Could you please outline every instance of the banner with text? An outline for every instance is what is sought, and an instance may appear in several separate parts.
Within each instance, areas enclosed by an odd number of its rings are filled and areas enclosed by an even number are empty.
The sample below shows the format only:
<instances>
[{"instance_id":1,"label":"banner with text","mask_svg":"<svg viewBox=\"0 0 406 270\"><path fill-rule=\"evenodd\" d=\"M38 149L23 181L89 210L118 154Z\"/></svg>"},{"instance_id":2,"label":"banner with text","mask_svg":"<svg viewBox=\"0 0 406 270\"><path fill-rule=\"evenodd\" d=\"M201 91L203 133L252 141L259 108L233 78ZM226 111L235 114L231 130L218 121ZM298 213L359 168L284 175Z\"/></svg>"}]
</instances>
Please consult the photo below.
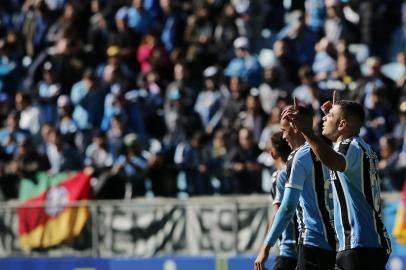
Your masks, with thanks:
<instances>
[{"instance_id":1,"label":"banner with text","mask_svg":"<svg viewBox=\"0 0 406 270\"><path fill-rule=\"evenodd\" d=\"M192 199L181 201L168 199L123 201L95 202L90 203L91 217L80 237L62 245L48 249L34 250L29 251L33 254L56 256L67 255L96 256L140 256L173 255L199 255L228 254L253 254L258 250L265 236L269 213L269 202L267 196L259 196L246 199L202 198ZM20 255L28 253L22 250L18 237L18 228L16 212L16 208L9 205L4 207L0 207L0 256Z\"/></svg>"}]
</instances>

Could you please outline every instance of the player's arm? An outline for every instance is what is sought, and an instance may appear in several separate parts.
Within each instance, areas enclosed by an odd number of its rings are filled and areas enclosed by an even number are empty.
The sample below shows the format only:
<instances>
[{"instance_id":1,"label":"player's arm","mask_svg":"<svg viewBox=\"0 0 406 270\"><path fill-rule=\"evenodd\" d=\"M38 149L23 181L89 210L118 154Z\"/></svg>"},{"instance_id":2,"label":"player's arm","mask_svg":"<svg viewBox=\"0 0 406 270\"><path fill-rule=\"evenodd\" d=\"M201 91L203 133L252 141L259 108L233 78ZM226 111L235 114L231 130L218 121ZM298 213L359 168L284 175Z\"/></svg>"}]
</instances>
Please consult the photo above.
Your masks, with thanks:
<instances>
[{"instance_id":1,"label":"player's arm","mask_svg":"<svg viewBox=\"0 0 406 270\"><path fill-rule=\"evenodd\" d=\"M294 215L299 199L301 192L301 190L294 188L286 187L285 191L280 207L276 213L275 218L271 227L267 235L263 245L255 261L255 270L265 270L264 265L269 255L270 248L275 244L278 238L286 228L288 224Z\"/></svg>"},{"instance_id":2,"label":"player's arm","mask_svg":"<svg viewBox=\"0 0 406 270\"><path fill-rule=\"evenodd\" d=\"M303 135L320 161L332 170L337 171L344 171L346 168L346 162L345 158L342 154L338 153L322 138L314 133L313 128L313 124L311 120L306 121L305 117L302 117L297 109L297 102L295 97L294 102L294 108L286 110L282 113L282 117L292 123L296 129L300 131Z\"/></svg>"},{"instance_id":3,"label":"player's arm","mask_svg":"<svg viewBox=\"0 0 406 270\"><path fill-rule=\"evenodd\" d=\"M341 154L337 152L322 138L314 133L313 130L303 130L302 133L316 155L320 161L332 170L337 171L344 171L346 168L346 162L345 157Z\"/></svg>"},{"instance_id":4,"label":"player's arm","mask_svg":"<svg viewBox=\"0 0 406 270\"><path fill-rule=\"evenodd\" d=\"M276 178L276 183L274 189L275 189L273 198L273 202L271 216L266 231L268 232L272 226L274 220L277 212L281 204L281 203L284 193L286 181L286 168L284 168L277 173Z\"/></svg>"},{"instance_id":5,"label":"player's arm","mask_svg":"<svg viewBox=\"0 0 406 270\"><path fill-rule=\"evenodd\" d=\"M267 229L268 232L270 228L271 228L275 218L277 212L278 212L280 205L280 203L274 203L272 207L272 211L271 215Z\"/></svg>"}]
</instances>

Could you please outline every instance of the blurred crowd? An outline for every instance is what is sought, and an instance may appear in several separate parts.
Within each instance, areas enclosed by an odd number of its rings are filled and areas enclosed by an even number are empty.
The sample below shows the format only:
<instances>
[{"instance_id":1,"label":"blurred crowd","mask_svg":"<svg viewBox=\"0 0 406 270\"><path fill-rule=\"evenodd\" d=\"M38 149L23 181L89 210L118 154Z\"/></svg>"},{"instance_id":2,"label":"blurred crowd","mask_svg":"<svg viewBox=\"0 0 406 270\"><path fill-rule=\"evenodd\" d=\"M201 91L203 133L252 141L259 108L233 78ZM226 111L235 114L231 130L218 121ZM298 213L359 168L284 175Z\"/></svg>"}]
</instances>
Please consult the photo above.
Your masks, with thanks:
<instances>
[{"instance_id":1,"label":"blurred crowd","mask_svg":"<svg viewBox=\"0 0 406 270\"><path fill-rule=\"evenodd\" d=\"M338 98L357 100L363 104L368 117L361 134L381 156L382 189L389 191L401 190L406 174L406 49L406 1L397 0L175 0L8 0L0 2L0 195L3 200L17 198L19 179L32 177L37 171L47 171L51 174L86 169L91 172L93 197L99 199L132 198L140 196L190 196L216 194L247 194L268 192L273 160L268 151L270 135L279 130L280 111L296 96L301 103L315 109L314 128L319 130L322 117L320 106L336 89Z\"/></svg>"}]
</instances>

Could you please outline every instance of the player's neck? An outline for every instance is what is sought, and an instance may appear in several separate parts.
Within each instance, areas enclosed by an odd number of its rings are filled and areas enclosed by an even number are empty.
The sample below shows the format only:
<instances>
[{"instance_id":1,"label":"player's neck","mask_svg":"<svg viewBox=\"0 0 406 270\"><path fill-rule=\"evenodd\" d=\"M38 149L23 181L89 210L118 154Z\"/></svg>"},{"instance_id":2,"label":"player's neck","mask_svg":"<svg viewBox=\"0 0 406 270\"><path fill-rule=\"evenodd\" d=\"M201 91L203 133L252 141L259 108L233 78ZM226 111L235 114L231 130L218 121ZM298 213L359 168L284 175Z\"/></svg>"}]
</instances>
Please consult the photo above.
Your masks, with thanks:
<instances>
[{"instance_id":1,"label":"player's neck","mask_svg":"<svg viewBox=\"0 0 406 270\"><path fill-rule=\"evenodd\" d=\"M275 167L278 171L279 170L283 167L285 163L284 162L281 158L279 158L275 160Z\"/></svg>"},{"instance_id":2,"label":"player's neck","mask_svg":"<svg viewBox=\"0 0 406 270\"><path fill-rule=\"evenodd\" d=\"M297 137L292 146L293 147L293 151L294 150L302 146L306 141L304 138L305 137Z\"/></svg>"},{"instance_id":3,"label":"player's neck","mask_svg":"<svg viewBox=\"0 0 406 270\"><path fill-rule=\"evenodd\" d=\"M334 141L334 143L338 143L350 138L355 137L353 136L358 136L358 134L356 133L348 133L346 134L342 134L337 138L338 139Z\"/></svg>"}]
</instances>

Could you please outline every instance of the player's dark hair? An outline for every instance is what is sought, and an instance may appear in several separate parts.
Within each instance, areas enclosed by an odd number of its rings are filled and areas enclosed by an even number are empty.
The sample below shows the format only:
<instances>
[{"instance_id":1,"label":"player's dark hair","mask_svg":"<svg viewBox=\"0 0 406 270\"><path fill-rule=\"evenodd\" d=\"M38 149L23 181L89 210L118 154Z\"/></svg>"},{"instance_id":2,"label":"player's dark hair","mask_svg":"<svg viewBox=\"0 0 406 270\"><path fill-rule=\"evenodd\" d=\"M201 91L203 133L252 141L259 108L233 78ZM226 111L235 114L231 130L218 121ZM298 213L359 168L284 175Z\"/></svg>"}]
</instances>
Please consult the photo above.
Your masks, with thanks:
<instances>
[{"instance_id":1,"label":"player's dark hair","mask_svg":"<svg viewBox=\"0 0 406 270\"><path fill-rule=\"evenodd\" d=\"M288 144L286 140L284 140L282 136L282 132L276 132L270 137L273 146L279 155L286 164L289 155L291 151L291 149Z\"/></svg>"},{"instance_id":2,"label":"player's dark hair","mask_svg":"<svg viewBox=\"0 0 406 270\"><path fill-rule=\"evenodd\" d=\"M365 119L365 113L363 108L361 104L357 102L353 101L345 100L340 100L335 103L335 104L340 106L343 113L344 118L351 119L349 120L353 119L359 121L359 124L362 125Z\"/></svg>"}]
</instances>

